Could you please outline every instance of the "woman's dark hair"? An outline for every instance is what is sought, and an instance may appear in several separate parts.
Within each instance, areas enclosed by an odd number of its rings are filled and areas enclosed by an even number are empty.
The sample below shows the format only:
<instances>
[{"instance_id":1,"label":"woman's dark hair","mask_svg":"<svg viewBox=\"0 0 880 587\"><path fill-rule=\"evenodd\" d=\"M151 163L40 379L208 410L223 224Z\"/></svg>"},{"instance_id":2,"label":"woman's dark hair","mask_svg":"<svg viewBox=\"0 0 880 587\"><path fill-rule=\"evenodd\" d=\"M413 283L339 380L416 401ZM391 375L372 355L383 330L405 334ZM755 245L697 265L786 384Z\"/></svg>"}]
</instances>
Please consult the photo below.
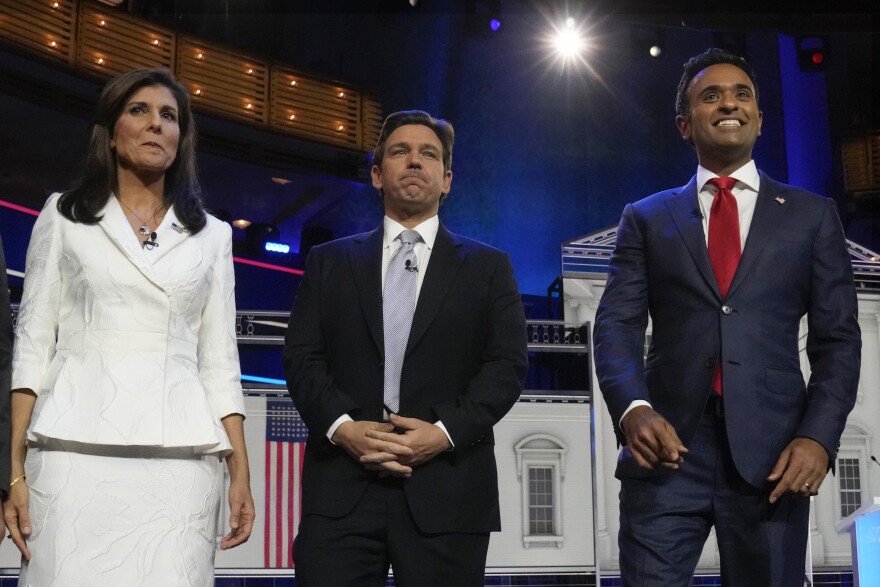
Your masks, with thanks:
<instances>
[{"instance_id":1,"label":"woman's dark hair","mask_svg":"<svg viewBox=\"0 0 880 587\"><path fill-rule=\"evenodd\" d=\"M173 205L177 216L192 234L198 232L206 225L206 215L202 201L195 154L196 134L188 93L177 81L169 70L162 68L134 70L115 77L106 84L99 100L91 127L89 144L84 165L69 190L62 194L57 205L60 213L71 221L94 225L102 219L98 214L106 204L111 194L118 189L116 153L111 147L115 125L132 95L143 87L164 86L171 92L177 102L180 137L175 160L165 172L164 195L166 204Z\"/></svg>"}]
</instances>

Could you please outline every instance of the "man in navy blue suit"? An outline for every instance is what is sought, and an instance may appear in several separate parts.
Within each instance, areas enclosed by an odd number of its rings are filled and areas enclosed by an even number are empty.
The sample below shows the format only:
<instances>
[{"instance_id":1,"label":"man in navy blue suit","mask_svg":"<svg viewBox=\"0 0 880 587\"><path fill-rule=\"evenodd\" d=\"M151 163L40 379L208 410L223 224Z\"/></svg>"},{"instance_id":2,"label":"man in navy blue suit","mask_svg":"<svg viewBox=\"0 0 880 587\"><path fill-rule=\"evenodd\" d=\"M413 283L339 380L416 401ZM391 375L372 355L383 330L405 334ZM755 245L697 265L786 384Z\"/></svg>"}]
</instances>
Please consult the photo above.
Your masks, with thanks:
<instances>
[{"instance_id":1,"label":"man in navy blue suit","mask_svg":"<svg viewBox=\"0 0 880 587\"><path fill-rule=\"evenodd\" d=\"M746 60L715 48L686 62L678 90L676 123L683 139L694 146L700 163L696 175L684 186L659 193L624 207L605 291L597 313L594 337L597 376L622 448L616 473L621 482L619 547L623 585L688 586L711 527L715 527L721 559L722 584L728 586L803 586L810 495L815 495L835 459L848 413L854 405L859 377L861 344L852 268L834 201L775 181L758 170L750 156L763 124L754 73ZM801 325L806 314L806 349L812 371L806 385L800 367ZM651 344L645 359L643 343L649 315L652 323Z\"/></svg>"}]
</instances>

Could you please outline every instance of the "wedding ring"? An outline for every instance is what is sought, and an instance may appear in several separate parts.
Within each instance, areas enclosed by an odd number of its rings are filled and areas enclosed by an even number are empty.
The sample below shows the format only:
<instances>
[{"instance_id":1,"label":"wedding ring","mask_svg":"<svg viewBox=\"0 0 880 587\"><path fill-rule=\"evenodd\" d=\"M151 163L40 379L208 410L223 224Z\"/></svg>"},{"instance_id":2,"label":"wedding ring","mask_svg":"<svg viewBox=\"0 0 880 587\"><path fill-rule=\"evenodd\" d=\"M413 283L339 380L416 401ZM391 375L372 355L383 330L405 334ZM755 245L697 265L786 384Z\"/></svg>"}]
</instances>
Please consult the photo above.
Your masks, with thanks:
<instances>
[{"instance_id":1,"label":"wedding ring","mask_svg":"<svg viewBox=\"0 0 880 587\"><path fill-rule=\"evenodd\" d=\"M809 488L810 487L809 483L806 483L805 481L804 486L805 487Z\"/></svg>"}]
</instances>

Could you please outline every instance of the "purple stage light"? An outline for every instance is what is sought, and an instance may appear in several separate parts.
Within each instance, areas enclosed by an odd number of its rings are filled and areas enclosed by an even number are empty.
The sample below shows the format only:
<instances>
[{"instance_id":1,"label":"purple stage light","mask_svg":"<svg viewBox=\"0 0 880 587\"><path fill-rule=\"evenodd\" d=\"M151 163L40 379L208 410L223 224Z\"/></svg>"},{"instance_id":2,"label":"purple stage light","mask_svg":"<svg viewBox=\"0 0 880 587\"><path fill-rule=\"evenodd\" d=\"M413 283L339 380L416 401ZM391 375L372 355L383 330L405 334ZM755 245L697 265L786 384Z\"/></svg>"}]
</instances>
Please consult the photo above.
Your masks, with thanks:
<instances>
[{"instance_id":1,"label":"purple stage light","mask_svg":"<svg viewBox=\"0 0 880 587\"><path fill-rule=\"evenodd\" d=\"M493 18L492 20L491 18L489 25L492 31L498 31L501 27L501 21L497 19Z\"/></svg>"}]
</instances>

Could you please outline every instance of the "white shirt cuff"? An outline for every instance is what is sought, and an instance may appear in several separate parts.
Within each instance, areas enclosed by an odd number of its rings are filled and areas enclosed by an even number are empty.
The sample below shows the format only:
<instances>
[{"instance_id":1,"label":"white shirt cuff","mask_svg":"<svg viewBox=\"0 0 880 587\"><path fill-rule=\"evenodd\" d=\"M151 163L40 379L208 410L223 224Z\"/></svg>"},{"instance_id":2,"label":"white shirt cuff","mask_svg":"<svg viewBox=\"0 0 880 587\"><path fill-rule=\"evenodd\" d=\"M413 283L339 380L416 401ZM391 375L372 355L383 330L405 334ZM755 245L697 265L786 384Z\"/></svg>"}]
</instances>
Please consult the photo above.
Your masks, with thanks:
<instances>
[{"instance_id":1,"label":"white shirt cuff","mask_svg":"<svg viewBox=\"0 0 880 587\"><path fill-rule=\"evenodd\" d=\"M621 431L623 431L622 423L627 414L637 407L642 406L646 406L652 408L651 404L644 400L634 400L628 407L624 412L619 421L618 426Z\"/></svg>"},{"instance_id":2,"label":"white shirt cuff","mask_svg":"<svg viewBox=\"0 0 880 587\"><path fill-rule=\"evenodd\" d=\"M446 428L441 421L438 421L433 424L441 429L446 436L449 441L450 445L450 449L448 451L454 450L455 446Z\"/></svg>"},{"instance_id":3,"label":"white shirt cuff","mask_svg":"<svg viewBox=\"0 0 880 587\"><path fill-rule=\"evenodd\" d=\"M326 436L329 441L333 444L332 437L340 425L345 422L354 421L348 414L344 414L335 420L328 430Z\"/></svg>"}]
</instances>

